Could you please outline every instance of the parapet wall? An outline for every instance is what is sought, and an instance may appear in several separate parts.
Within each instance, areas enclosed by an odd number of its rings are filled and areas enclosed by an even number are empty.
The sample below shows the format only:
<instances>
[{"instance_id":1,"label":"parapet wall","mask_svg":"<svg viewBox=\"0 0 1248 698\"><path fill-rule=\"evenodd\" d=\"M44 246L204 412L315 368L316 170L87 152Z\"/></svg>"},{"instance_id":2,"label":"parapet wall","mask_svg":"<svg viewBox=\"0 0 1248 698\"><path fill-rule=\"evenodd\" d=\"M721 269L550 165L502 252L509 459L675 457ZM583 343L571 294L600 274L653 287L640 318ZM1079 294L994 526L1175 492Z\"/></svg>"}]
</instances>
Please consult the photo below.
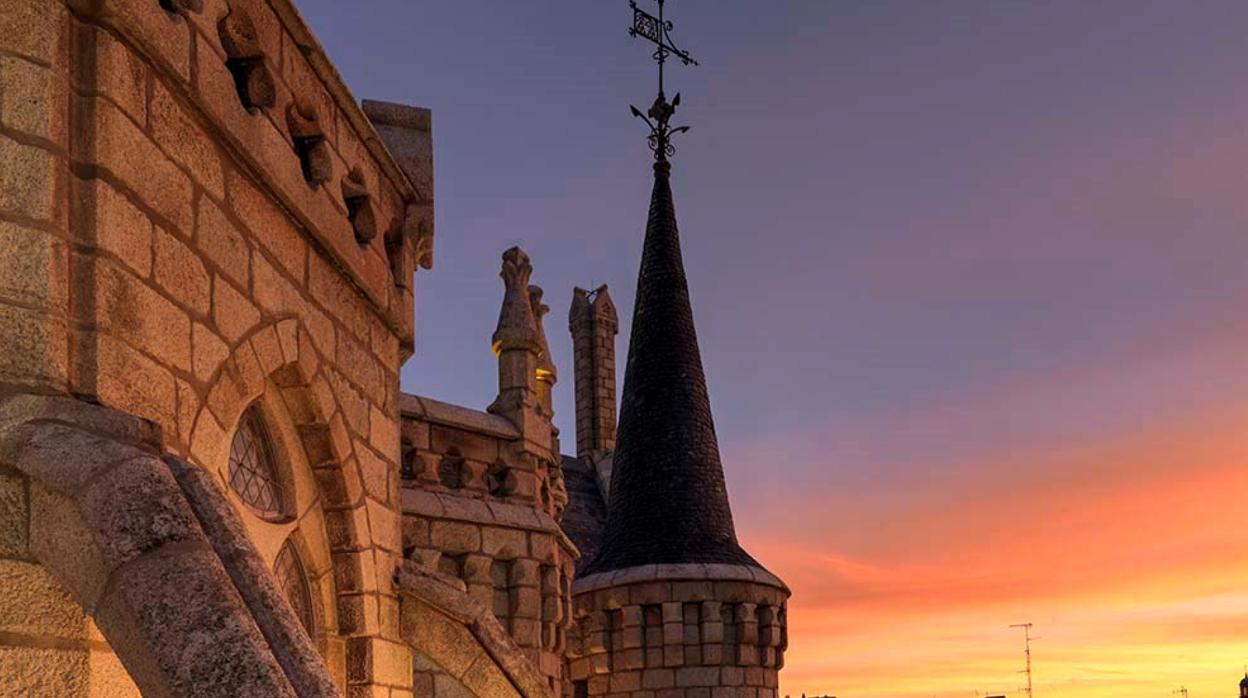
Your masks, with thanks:
<instances>
[{"instance_id":1,"label":"parapet wall","mask_svg":"<svg viewBox=\"0 0 1248 698\"><path fill-rule=\"evenodd\" d=\"M577 580L573 585L575 628L569 650L571 676L579 696L629 696L639 698L775 698L787 640L786 614L789 591L780 580L760 568L712 564L649 565L587 576Z\"/></svg>"},{"instance_id":2,"label":"parapet wall","mask_svg":"<svg viewBox=\"0 0 1248 698\"><path fill-rule=\"evenodd\" d=\"M493 615L516 648L544 680L550 695L563 695L569 688L564 657L571 620L571 586L578 552L557 523L567 494L557 495L551 489L561 487L560 467L544 452L532 452L516 427L503 417L404 394L401 403L403 414L403 555L417 567L452 584L462 584L465 594ZM438 697L455 695L434 670L425 682ZM439 655L430 652L428 659L437 666Z\"/></svg>"},{"instance_id":3,"label":"parapet wall","mask_svg":"<svg viewBox=\"0 0 1248 698\"><path fill-rule=\"evenodd\" d=\"M207 192L225 198L224 182L206 139L216 140L248 173L271 188L269 192L342 270L401 338L410 342L412 331L410 275L417 257L430 264L431 191L420 195L384 148L378 136L289 2L257 0L73 1L70 6L87 20L96 21L139 50L142 58L159 71L168 91L183 99L206 128L202 135L188 124L148 119L151 126L161 126L156 139L184 168L200 174ZM98 74L94 77L111 81L113 76ZM139 122L142 114L128 113Z\"/></svg>"}]
</instances>

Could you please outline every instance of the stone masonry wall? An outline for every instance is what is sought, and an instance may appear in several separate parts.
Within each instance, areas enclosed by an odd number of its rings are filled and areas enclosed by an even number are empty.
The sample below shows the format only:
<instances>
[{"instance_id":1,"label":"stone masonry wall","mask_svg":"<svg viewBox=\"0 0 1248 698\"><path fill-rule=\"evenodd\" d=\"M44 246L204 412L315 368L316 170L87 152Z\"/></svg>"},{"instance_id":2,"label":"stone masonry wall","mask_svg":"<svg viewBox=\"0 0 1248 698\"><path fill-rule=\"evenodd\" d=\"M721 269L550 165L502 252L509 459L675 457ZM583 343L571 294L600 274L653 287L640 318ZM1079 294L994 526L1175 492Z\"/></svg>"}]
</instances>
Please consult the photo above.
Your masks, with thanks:
<instances>
[{"instance_id":1,"label":"stone masonry wall","mask_svg":"<svg viewBox=\"0 0 1248 698\"><path fill-rule=\"evenodd\" d=\"M574 590L575 631L568 651L575 695L641 698L775 698L784 651L787 646L786 609L789 592L779 580L761 569L722 565L653 565L590 576L577 580Z\"/></svg>"},{"instance_id":2,"label":"stone masonry wall","mask_svg":"<svg viewBox=\"0 0 1248 698\"><path fill-rule=\"evenodd\" d=\"M333 673L351 696L409 696L412 660L398 632L399 603L391 578L400 558L398 370L413 344L412 272L417 260L429 264L429 202L393 161L287 0L0 0L0 246L0 332L9 339L0 362L0 389L75 395L157 423L166 448L212 473L221 487L232 436L245 409L258 400L278 404L289 419L321 523L301 534L332 561L319 579L332 608L321 647ZM87 648L92 662L105 646L84 628L81 638L31 628L30 636L46 646ZM18 588L13 575L40 573L20 566L1 567L0 593ZM91 678L67 663L47 675L90 684ZM32 649L0 639L0 657Z\"/></svg>"},{"instance_id":3,"label":"stone masonry wall","mask_svg":"<svg viewBox=\"0 0 1248 698\"><path fill-rule=\"evenodd\" d=\"M616 441L616 394L615 337L618 332L618 317L606 285L591 291L575 288L569 315L569 329L573 339L574 359L577 456L583 458L599 458L614 450Z\"/></svg>"},{"instance_id":4,"label":"stone masonry wall","mask_svg":"<svg viewBox=\"0 0 1248 698\"><path fill-rule=\"evenodd\" d=\"M467 593L489 609L558 696L568 688L564 656L570 623L571 585L578 553L559 527L552 497L545 495L551 464L526 451L517 429L501 417L405 395L402 434L404 447L403 546L405 557L420 564L421 568L464 582ZM433 690L450 683L421 679L416 686Z\"/></svg>"}]
</instances>

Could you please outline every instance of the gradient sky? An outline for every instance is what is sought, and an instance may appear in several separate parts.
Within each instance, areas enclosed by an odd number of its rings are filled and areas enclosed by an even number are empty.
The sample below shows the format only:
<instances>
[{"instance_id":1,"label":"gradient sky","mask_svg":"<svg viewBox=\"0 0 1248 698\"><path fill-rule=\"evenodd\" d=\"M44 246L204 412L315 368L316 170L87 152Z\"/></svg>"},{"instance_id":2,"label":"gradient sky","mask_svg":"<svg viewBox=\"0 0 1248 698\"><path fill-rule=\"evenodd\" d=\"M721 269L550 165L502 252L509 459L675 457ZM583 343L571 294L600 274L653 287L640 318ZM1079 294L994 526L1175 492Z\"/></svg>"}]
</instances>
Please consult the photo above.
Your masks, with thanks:
<instances>
[{"instance_id":1,"label":"gradient sky","mask_svg":"<svg viewBox=\"0 0 1248 698\"><path fill-rule=\"evenodd\" d=\"M668 5L678 41L704 64L670 72L692 131L679 142L673 181L695 311L739 534L747 547L792 586L790 649L781 690L852 697L971 697L979 690L1019 695L1022 639L1008 624L1034 621L1037 696L1164 696L1184 684L1195 698L1233 695L1248 653L1248 441L1248 4L1242 0L810 1L675 0ZM436 268L417 277L417 354L402 372L404 389L481 408L497 391L489 340L500 304L499 254L514 243L529 251L551 307L546 329L563 379L555 390L565 445L573 445L571 349L565 319L573 285L610 284L623 320L618 352L623 358L650 183L643 129L626 108L653 99L654 75L644 47L626 35L630 17L626 0L300 1L301 8L355 94L433 108L436 170Z\"/></svg>"}]
</instances>

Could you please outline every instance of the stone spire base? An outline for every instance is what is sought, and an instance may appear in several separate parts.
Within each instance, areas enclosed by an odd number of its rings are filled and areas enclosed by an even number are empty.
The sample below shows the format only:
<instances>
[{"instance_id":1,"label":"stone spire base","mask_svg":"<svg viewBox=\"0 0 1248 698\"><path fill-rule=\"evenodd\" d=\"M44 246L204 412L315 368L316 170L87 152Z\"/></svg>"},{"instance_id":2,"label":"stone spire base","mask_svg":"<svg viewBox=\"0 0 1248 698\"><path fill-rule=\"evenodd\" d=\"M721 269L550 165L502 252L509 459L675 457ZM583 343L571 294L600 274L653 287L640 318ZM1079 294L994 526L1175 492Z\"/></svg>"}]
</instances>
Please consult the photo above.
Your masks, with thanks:
<instances>
[{"instance_id":1,"label":"stone spire base","mask_svg":"<svg viewBox=\"0 0 1248 698\"><path fill-rule=\"evenodd\" d=\"M716 564L654 564L583 576L573 584L573 611L578 633L570 648L570 673L575 686L586 696L612 695L645 698L659 692L665 697L712 698L730 694L734 698L775 698L787 640L786 611L789 590L777 577L758 567Z\"/></svg>"}]
</instances>

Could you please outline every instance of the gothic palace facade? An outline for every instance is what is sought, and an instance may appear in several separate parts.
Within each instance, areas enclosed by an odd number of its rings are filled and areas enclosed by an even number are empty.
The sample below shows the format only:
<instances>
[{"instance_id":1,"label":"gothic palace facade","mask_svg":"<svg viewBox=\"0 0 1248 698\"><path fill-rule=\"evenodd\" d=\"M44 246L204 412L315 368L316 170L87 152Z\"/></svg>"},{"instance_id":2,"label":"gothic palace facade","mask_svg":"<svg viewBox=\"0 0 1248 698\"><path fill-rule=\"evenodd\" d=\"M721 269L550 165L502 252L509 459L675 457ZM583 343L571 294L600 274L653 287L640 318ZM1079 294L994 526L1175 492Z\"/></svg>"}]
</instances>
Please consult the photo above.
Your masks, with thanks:
<instances>
[{"instance_id":1,"label":"gothic palace facade","mask_svg":"<svg viewBox=\"0 0 1248 698\"><path fill-rule=\"evenodd\" d=\"M399 371L414 349L413 274L432 266L434 233L430 113L413 107L354 99L289 0L0 0L0 534L0 696L197 697L774 698L785 648L787 587L736 543L686 289L666 161L657 162L617 429L615 360L616 312L606 288L573 292L568 325L575 349L576 423L576 456L562 455L550 405L559 372L548 356L542 290L530 284L531 263L519 248L502 254L503 302L493 344L499 367L499 390L483 411L400 392Z\"/></svg>"}]
</instances>

